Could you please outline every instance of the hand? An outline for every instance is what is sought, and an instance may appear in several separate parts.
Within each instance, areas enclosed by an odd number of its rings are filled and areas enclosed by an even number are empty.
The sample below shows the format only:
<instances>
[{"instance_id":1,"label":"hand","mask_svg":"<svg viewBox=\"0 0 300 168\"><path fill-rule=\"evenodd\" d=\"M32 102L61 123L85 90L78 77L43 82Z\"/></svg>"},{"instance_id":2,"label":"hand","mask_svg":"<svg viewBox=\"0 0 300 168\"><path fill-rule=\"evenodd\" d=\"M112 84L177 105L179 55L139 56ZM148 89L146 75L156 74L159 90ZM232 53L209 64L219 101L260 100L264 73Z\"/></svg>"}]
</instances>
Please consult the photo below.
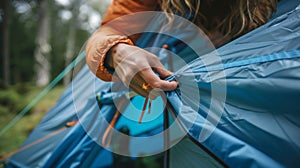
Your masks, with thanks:
<instances>
[{"instance_id":1,"label":"hand","mask_svg":"<svg viewBox=\"0 0 300 168\"><path fill-rule=\"evenodd\" d=\"M150 99L154 97L149 94L152 89L156 89L166 91L175 90L178 84L178 83L174 81L171 82L160 79L160 77L165 78L173 74L169 71L162 65L162 64L155 55L147 51L136 46L132 46L124 43L119 43L111 49L111 55L108 56L108 64L114 67L117 76L126 86L130 88L137 93L145 97L150 96ZM155 72L159 74L159 76L156 75Z\"/></svg>"}]
</instances>

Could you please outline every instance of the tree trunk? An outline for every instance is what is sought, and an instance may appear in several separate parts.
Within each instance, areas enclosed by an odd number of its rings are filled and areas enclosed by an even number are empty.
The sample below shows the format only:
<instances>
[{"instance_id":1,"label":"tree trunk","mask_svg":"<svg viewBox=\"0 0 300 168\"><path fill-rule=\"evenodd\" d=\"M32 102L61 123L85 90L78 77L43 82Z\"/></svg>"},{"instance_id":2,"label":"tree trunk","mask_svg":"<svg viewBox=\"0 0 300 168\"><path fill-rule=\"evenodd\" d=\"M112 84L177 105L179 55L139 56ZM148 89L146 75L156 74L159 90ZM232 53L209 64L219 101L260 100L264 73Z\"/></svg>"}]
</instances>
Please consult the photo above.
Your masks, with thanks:
<instances>
[{"instance_id":1,"label":"tree trunk","mask_svg":"<svg viewBox=\"0 0 300 168\"><path fill-rule=\"evenodd\" d=\"M73 3L72 13L72 17L70 21L69 27L69 31L68 35L66 52L65 57L65 67L67 67L71 62L74 57L75 51L74 53L75 47L76 35L76 31L78 20L79 10L80 4L80 0L75 0ZM64 85L68 85L70 83L72 76L72 72L69 72L64 78L63 83L64 81Z\"/></svg>"},{"instance_id":2,"label":"tree trunk","mask_svg":"<svg viewBox=\"0 0 300 168\"><path fill-rule=\"evenodd\" d=\"M44 86L48 84L50 79L50 68L49 56L51 49L49 42L50 29L49 28L49 19L50 21L48 9L49 8L48 4L48 0L39 0L38 3L38 32L36 40L35 59L35 65L36 81L36 85L39 86Z\"/></svg>"},{"instance_id":3,"label":"tree trunk","mask_svg":"<svg viewBox=\"0 0 300 168\"><path fill-rule=\"evenodd\" d=\"M71 24L69 30L67 42L67 45L65 57L65 67L66 67L71 63L73 56L74 58L75 41L75 30L76 32L75 28L71 22ZM72 72L71 71L65 76L63 81L64 85L68 85L70 83L71 79ZM73 16L74 18L74 15Z\"/></svg>"},{"instance_id":4,"label":"tree trunk","mask_svg":"<svg viewBox=\"0 0 300 168\"><path fill-rule=\"evenodd\" d=\"M2 48L3 60L3 86L6 87L9 85L10 81L10 70L9 63L10 65L9 56L9 22L10 18L9 9L10 4L9 0L4 0L3 3L4 14L3 21L3 31L2 40L3 44Z\"/></svg>"}]
</instances>

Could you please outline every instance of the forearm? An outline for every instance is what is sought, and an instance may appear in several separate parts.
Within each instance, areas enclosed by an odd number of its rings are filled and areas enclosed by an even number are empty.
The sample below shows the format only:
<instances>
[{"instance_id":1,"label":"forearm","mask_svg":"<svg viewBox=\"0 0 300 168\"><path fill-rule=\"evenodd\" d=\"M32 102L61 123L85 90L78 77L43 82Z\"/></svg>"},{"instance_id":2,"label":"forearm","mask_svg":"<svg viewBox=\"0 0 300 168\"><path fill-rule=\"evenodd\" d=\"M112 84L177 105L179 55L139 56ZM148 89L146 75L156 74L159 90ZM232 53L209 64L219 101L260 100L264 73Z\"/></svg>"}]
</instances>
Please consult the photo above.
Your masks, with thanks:
<instances>
[{"instance_id":1,"label":"forearm","mask_svg":"<svg viewBox=\"0 0 300 168\"><path fill-rule=\"evenodd\" d=\"M93 34L88 41L86 47L86 61L90 69L96 76L105 81L110 81L112 80L112 76L107 70L104 65L104 60L106 59L106 55L110 48L119 43L127 43L133 46L133 42L126 36L115 33L111 34L111 32L108 32L104 30L101 31L98 31Z\"/></svg>"},{"instance_id":2,"label":"forearm","mask_svg":"<svg viewBox=\"0 0 300 168\"><path fill-rule=\"evenodd\" d=\"M115 21L120 17L137 12L146 11L156 10L157 6L157 1L155 0L133 1L119 0L114 0L108 9L104 17L100 27L90 38L87 43L86 48L86 61L89 67L94 74L101 79L107 81L111 81L112 76L107 70L104 65L104 61L106 57L107 52L114 46L119 43L126 43L132 45L138 36L131 34L130 30L142 29L146 26L147 22L138 21L133 24L130 23L131 20Z\"/></svg>"}]
</instances>

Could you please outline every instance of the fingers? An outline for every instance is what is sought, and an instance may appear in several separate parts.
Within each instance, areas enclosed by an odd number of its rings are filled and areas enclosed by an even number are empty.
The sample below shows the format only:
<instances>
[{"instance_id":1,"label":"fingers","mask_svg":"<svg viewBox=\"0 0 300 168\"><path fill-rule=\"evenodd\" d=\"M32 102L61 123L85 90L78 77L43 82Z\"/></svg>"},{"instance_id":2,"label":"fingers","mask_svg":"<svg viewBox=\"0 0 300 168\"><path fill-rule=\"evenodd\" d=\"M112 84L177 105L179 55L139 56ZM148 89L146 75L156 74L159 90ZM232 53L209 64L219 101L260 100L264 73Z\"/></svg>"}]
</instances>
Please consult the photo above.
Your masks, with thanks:
<instances>
[{"instance_id":1,"label":"fingers","mask_svg":"<svg viewBox=\"0 0 300 168\"><path fill-rule=\"evenodd\" d=\"M162 90L167 91L175 90L178 84L177 82L173 81L171 82L162 80L155 74L151 68L148 68L141 71L140 72L141 77L145 80L145 82L151 86L153 88L157 88Z\"/></svg>"},{"instance_id":2,"label":"fingers","mask_svg":"<svg viewBox=\"0 0 300 168\"><path fill-rule=\"evenodd\" d=\"M138 75L138 74L134 76L130 82L129 87L131 89L135 92L144 97L147 97L149 93L150 92L142 88L143 83L147 83L142 79L143 78Z\"/></svg>"},{"instance_id":3,"label":"fingers","mask_svg":"<svg viewBox=\"0 0 300 168\"><path fill-rule=\"evenodd\" d=\"M156 72L163 78L165 78L172 75L173 73L166 69L162 63L156 58L154 65L151 65Z\"/></svg>"},{"instance_id":4,"label":"fingers","mask_svg":"<svg viewBox=\"0 0 300 168\"><path fill-rule=\"evenodd\" d=\"M159 96L163 94L160 92L164 92L161 89L153 88L140 76L140 74L138 74L133 77L131 81L129 87L131 89L135 92L144 97L148 97L152 100L156 99ZM149 85L149 87L142 86L144 85L148 86Z\"/></svg>"},{"instance_id":5,"label":"fingers","mask_svg":"<svg viewBox=\"0 0 300 168\"><path fill-rule=\"evenodd\" d=\"M139 48L134 46L122 45L118 45L116 49L117 51L113 58L113 62L115 66L115 71L118 77L115 78L116 80L119 79L128 87L137 93L145 97L149 96L149 92L156 90L164 91L168 91L176 89L178 83L174 81L171 82L160 79L160 77L164 78L168 77L168 76L172 75L172 72L168 71L159 60L156 56L151 53ZM143 84L148 84L151 88L142 88ZM161 76L159 77L154 73L156 72Z\"/></svg>"}]
</instances>

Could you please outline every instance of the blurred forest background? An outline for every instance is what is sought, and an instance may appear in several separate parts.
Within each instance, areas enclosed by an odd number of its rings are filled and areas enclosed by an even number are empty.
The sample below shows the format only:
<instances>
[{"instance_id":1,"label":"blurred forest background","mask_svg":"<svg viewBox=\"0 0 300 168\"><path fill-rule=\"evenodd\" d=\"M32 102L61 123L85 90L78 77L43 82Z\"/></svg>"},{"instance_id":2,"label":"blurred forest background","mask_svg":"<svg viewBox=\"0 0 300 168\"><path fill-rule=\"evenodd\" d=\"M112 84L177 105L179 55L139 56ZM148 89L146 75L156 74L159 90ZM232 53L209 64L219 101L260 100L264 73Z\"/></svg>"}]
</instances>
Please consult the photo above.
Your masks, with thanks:
<instances>
[{"instance_id":1,"label":"blurred forest background","mask_svg":"<svg viewBox=\"0 0 300 168\"><path fill-rule=\"evenodd\" d=\"M1 36L0 45L1 49L0 88L0 131L29 103L78 55L80 51L84 50L84 44L89 37L97 28L111 0L1 0L0 5L0 26ZM56 101L63 91L65 87L70 81L73 76L71 72L45 97L37 104L15 125L4 134L0 136L0 156L19 147L43 116Z\"/></svg>"}]
</instances>

